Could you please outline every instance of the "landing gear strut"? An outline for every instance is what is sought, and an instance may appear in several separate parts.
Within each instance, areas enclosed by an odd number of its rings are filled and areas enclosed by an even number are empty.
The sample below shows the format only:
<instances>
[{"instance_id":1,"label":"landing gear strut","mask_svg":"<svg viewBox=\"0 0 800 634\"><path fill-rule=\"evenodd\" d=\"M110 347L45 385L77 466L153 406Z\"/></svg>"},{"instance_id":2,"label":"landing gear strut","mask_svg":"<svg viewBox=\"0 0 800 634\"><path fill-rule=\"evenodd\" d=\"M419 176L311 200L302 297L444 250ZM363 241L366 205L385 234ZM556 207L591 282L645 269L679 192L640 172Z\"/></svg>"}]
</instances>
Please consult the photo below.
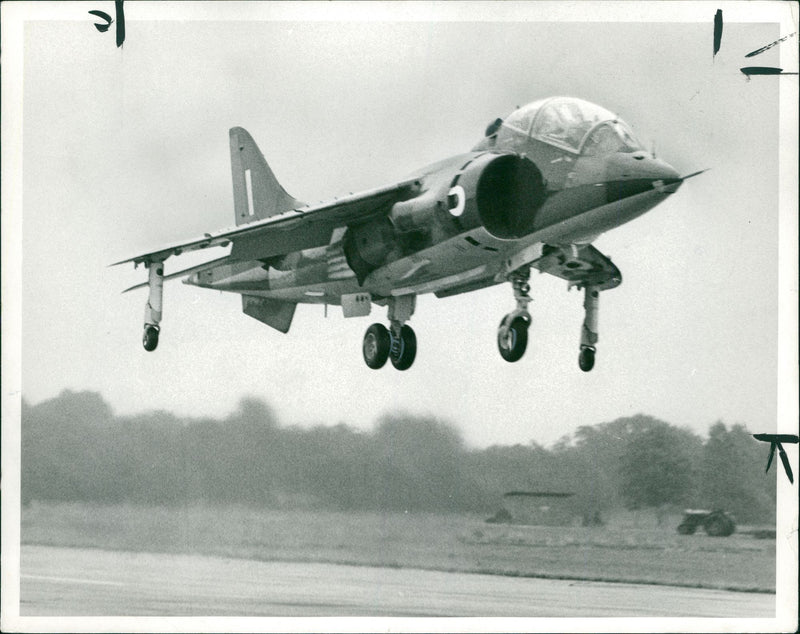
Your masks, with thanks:
<instances>
[{"instance_id":1,"label":"landing gear strut","mask_svg":"<svg viewBox=\"0 0 800 634\"><path fill-rule=\"evenodd\" d=\"M516 362L524 355L527 345L527 335L531 320L527 307L532 300L529 295L530 287L528 283L530 276L530 267L526 266L509 273L509 280L512 285L517 306L515 310L505 316L499 325L497 337L498 347L501 355L507 362Z\"/></svg>"},{"instance_id":2,"label":"landing gear strut","mask_svg":"<svg viewBox=\"0 0 800 634\"><path fill-rule=\"evenodd\" d=\"M160 329L159 323L162 317L163 279L163 262L156 261L147 265L149 269L148 281L149 289L149 296L145 309L143 339L142 339L145 350L152 351L156 349L158 344Z\"/></svg>"},{"instance_id":3,"label":"landing gear strut","mask_svg":"<svg viewBox=\"0 0 800 634\"><path fill-rule=\"evenodd\" d=\"M392 365L398 370L406 370L411 367L415 359L417 346L416 337L412 328L405 323L413 314L415 307L415 294L389 298L388 304L388 315L390 323L389 329L378 323L372 324L365 333L362 348L363 357L368 367L378 369L384 366L387 360L391 360Z\"/></svg>"},{"instance_id":4,"label":"landing gear strut","mask_svg":"<svg viewBox=\"0 0 800 634\"><path fill-rule=\"evenodd\" d=\"M582 328L581 335L579 359L579 366L582 371L587 372L591 371L595 362L596 344L598 340L598 322L599 300L599 291L597 286L586 286L584 290L585 295L584 300L585 316Z\"/></svg>"}]
</instances>

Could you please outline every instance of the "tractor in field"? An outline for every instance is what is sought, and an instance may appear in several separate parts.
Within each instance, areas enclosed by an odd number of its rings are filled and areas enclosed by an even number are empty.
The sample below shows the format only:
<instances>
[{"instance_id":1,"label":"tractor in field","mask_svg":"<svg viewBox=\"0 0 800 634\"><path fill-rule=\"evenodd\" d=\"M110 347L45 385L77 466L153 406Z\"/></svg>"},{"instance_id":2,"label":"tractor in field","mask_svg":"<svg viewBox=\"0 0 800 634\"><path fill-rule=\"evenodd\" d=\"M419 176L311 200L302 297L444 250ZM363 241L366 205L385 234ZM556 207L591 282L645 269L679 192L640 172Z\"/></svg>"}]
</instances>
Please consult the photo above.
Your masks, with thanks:
<instances>
[{"instance_id":1,"label":"tractor in field","mask_svg":"<svg viewBox=\"0 0 800 634\"><path fill-rule=\"evenodd\" d=\"M719 536L726 537L734 533L736 527L733 516L721 510L701 510L685 509L682 521L677 528L678 533L682 535L689 535L694 534L699 526L702 526L707 534L715 537Z\"/></svg>"}]
</instances>

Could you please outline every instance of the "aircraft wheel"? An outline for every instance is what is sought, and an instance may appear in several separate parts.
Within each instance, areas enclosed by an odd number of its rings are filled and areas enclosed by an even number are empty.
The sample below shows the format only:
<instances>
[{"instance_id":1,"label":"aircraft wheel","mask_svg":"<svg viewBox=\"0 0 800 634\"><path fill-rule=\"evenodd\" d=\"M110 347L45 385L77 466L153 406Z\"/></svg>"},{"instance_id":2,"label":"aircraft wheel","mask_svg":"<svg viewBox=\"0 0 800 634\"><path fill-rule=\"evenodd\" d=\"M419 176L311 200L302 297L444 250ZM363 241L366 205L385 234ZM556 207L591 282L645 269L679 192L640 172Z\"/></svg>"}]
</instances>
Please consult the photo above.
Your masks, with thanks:
<instances>
[{"instance_id":1,"label":"aircraft wheel","mask_svg":"<svg viewBox=\"0 0 800 634\"><path fill-rule=\"evenodd\" d=\"M378 323L373 323L367 330L364 336L362 347L363 357L368 367L375 369L379 369L384 366L388 358L391 345L391 340L390 335L386 327Z\"/></svg>"},{"instance_id":2,"label":"aircraft wheel","mask_svg":"<svg viewBox=\"0 0 800 634\"><path fill-rule=\"evenodd\" d=\"M585 347L581 349L579 356L579 367L583 372L587 372L591 371L594 366L595 362L595 350L589 347Z\"/></svg>"},{"instance_id":3,"label":"aircraft wheel","mask_svg":"<svg viewBox=\"0 0 800 634\"><path fill-rule=\"evenodd\" d=\"M529 322L523 316L517 316L512 320L507 329L503 328L504 319L498 331L498 347L501 355L507 362L517 362L524 354L527 346Z\"/></svg>"},{"instance_id":4,"label":"aircraft wheel","mask_svg":"<svg viewBox=\"0 0 800 634\"><path fill-rule=\"evenodd\" d=\"M150 325L146 325L143 334L143 340L142 340L144 349L151 352L157 348L159 336L159 330L157 327Z\"/></svg>"},{"instance_id":5,"label":"aircraft wheel","mask_svg":"<svg viewBox=\"0 0 800 634\"><path fill-rule=\"evenodd\" d=\"M415 333L411 327L407 325L403 325L401 331L399 340L393 340L390 349L390 358L393 366L398 370L404 371L411 367L415 359L417 347L417 343Z\"/></svg>"}]
</instances>

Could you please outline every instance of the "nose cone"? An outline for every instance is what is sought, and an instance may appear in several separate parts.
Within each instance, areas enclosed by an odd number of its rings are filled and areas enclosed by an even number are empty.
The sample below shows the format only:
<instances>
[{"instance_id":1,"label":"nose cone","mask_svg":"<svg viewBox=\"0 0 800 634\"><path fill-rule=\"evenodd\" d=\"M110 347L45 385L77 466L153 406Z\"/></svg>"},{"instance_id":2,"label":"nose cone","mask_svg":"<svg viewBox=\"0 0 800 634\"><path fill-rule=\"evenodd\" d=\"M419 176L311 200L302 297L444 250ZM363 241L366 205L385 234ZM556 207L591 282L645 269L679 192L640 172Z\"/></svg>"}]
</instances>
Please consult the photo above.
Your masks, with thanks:
<instances>
[{"instance_id":1,"label":"nose cone","mask_svg":"<svg viewBox=\"0 0 800 634\"><path fill-rule=\"evenodd\" d=\"M607 166L607 180L611 182L620 182L625 183L630 187L635 183L641 191L652 188L664 193L673 193L679 188L683 180L672 166L660 159L655 158L642 151L633 153L619 153L609 158Z\"/></svg>"},{"instance_id":2,"label":"nose cone","mask_svg":"<svg viewBox=\"0 0 800 634\"><path fill-rule=\"evenodd\" d=\"M659 191L666 193L674 193L682 185L683 180L675 169L666 162L659 159L652 159L652 163L651 168L655 176L653 180L653 187Z\"/></svg>"}]
</instances>

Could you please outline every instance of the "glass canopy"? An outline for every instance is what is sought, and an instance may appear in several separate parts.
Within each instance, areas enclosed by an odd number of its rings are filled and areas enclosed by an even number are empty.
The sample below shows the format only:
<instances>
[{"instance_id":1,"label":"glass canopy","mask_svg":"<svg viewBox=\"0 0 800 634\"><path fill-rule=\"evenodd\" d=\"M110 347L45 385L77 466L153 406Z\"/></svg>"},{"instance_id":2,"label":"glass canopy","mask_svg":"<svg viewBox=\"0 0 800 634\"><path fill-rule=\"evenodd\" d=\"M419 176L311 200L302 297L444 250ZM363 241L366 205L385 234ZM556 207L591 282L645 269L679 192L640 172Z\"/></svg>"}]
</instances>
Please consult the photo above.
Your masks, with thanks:
<instances>
[{"instance_id":1,"label":"glass canopy","mask_svg":"<svg viewBox=\"0 0 800 634\"><path fill-rule=\"evenodd\" d=\"M606 109L581 99L566 97L555 97L534 102L515 111L505 120L504 125L542 141L577 153L582 151L588 155L597 155L621 151L633 152L642 148L627 125Z\"/></svg>"}]
</instances>

